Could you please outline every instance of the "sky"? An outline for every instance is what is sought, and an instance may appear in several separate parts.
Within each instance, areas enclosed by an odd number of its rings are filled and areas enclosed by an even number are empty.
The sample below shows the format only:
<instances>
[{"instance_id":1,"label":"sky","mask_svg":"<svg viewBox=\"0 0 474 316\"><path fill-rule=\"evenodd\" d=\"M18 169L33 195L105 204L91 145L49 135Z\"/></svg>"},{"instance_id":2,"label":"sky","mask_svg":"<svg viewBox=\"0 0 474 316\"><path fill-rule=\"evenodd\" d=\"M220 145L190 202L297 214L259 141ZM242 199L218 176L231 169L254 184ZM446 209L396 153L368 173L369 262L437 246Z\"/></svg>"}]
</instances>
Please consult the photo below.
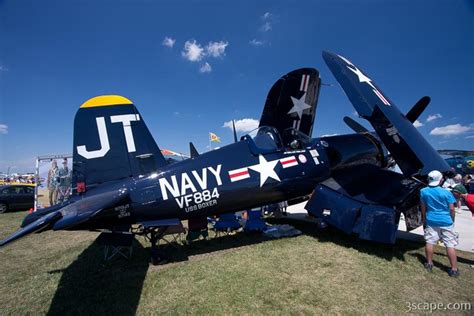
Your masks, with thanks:
<instances>
[{"instance_id":1,"label":"sky","mask_svg":"<svg viewBox=\"0 0 474 316\"><path fill-rule=\"evenodd\" d=\"M0 0L0 172L25 172L33 170L35 157L39 155L72 153L73 121L75 113L81 104L91 97L106 94L119 94L133 100L160 148L188 153L188 142L192 141L200 152L208 150L208 131L221 137L221 146L232 142L232 132L227 122L235 118L240 135L245 134L258 123L268 91L276 80L291 70L303 67L313 67L319 70L323 84L317 109L313 136L352 133L342 120L347 114L367 126L363 120L356 117L352 106L321 57L322 49L345 56L364 71L404 113L423 96L428 95L433 100L416 124L418 129L436 149L474 149L474 2L461 0L411 0L389 1L362 0L266 1L130 1L94 0L68 1Z\"/></svg>"}]
</instances>

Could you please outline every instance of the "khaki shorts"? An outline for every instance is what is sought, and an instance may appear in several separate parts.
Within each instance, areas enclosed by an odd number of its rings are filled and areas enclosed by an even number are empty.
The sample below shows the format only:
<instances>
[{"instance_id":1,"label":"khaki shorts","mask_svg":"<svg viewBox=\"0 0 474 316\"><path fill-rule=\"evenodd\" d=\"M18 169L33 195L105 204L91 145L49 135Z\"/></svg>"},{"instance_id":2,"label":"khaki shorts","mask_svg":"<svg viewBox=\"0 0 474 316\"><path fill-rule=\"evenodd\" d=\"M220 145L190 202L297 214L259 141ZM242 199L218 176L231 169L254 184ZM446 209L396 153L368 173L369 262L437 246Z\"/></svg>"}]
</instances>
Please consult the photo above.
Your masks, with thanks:
<instances>
[{"instance_id":1,"label":"khaki shorts","mask_svg":"<svg viewBox=\"0 0 474 316\"><path fill-rule=\"evenodd\" d=\"M453 225L441 227L431 226L427 226L424 231L424 236L426 243L434 245L441 239L447 248L452 248L458 245L458 233L454 231L454 223Z\"/></svg>"}]
</instances>

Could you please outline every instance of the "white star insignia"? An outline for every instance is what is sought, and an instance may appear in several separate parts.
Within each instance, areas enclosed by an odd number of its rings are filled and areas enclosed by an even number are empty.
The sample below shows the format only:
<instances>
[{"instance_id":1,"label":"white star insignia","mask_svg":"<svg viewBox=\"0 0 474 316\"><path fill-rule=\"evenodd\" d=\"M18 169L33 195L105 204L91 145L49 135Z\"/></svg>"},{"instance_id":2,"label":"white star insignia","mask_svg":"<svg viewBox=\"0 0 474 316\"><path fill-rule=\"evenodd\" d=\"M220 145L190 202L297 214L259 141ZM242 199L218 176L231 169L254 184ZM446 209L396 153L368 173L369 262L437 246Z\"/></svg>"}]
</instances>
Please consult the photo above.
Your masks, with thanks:
<instances>
[{"instance_id":1,"label":"white star insignia","mask_svg":"<svg viewBox=\"0 0 474 316\"><path fill-rule=\"evenodd\" d=\"M360 83L365 82L370 85L373 89L376 89L373 85L371 81L373 81L372 80L360 71L357 67L353 66L355 69L355 70L351 67L347 66L347 68L357 75Z\"/></svg>"},{"instance_id":2,"label":"white star insignia","mask_svg":"<svg viewBox=\"0 0 474 316\"><path fill-rule=\"evenodd\" d=\"M291 109L287 114L296 113L301 121L302 114L303 112L304 111L311 108L312 107L304 102L304 101L306 97L306 93L299 99L295 98L291 96L291 99L293 103L293 107Z\"/></svg>"},{"instance_id":3,"label":"white star insignia","mask_svg":"<svg viewBox=\"0 0 474 316\"><path fill-rule=\"evenodd\" d=\"M259 155L259 164L253 165L254 166L249 166L249 168L260 173L260 186L261 188L268 178L272 178L280 182L281 181L278 175L274 170L275 166L279 161L280 160L268 161L261 155Z\"/></svg>"}]
</instances>

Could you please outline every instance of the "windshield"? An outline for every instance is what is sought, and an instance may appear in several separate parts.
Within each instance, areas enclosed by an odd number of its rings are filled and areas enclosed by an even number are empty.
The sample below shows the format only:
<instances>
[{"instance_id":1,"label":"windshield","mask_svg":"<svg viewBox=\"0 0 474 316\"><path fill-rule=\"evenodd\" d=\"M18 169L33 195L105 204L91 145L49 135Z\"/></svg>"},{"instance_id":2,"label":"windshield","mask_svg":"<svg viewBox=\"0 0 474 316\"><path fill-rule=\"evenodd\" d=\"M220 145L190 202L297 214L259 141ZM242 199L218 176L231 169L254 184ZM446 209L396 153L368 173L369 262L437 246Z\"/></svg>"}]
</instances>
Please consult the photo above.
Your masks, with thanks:
<instances>
[{"instance_id":1,"label":"windshield","mask_svg":"<svg viewBox=\"0 0 474 316\"><path fill-rule=\"evenodd\" d=\"M252 140L256 148L261 152L269 152L276 151L283 147L281 139L279 134L277 130L273 127L269 127L263 126L265 127L260 127L246 135L246 136Z\"/></svg>"}]
</instances>

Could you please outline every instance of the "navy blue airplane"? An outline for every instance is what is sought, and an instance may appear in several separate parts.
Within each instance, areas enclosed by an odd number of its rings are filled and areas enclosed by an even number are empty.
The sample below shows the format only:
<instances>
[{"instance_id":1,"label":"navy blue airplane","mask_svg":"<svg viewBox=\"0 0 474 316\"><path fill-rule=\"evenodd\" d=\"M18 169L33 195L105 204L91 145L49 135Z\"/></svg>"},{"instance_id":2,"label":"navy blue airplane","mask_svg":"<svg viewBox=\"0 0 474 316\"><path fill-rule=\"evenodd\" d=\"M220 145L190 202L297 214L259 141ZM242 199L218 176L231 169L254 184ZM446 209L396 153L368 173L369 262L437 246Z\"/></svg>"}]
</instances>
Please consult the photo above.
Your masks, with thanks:
<instances>
[{"instance_id":1,"label":"navy blue airplane","mask_svg":"<svg viewBox=\"0 0 474 316\"><path fill-rule=\"evenodd\" d=\"M150 133L137 109L129 99L119 96L101 96L93 98L82 104L75 117L74 126L73 171L73 194L67 202L34 212L24 219L21 229L0 242L0 247L30 233L48 230L87 230L125 232L146 235L152 242L152 251L165 228L186 219L239 211L287 200L309 199L305 207L308 212L347 233L355 233L362 239L394 244L400 213L404 213L409 230L421 225L418 191L432 169L448 172L450 167L422 136L412 124L428 105L429 98L422 98L405 116L365 73L344 57L323 51L323 58L361 117L369 121L375 131L370 132L347 116L344 121L357 133L345 135L311 138L321 83L317 69L305 68L290 72L278 80L269 92L260 122L260 127L234 143L200 155L192 146L191 158L172 164L167 163ZM391 171L396 163L402 173Z\"/></svg>"}]
</instances>

